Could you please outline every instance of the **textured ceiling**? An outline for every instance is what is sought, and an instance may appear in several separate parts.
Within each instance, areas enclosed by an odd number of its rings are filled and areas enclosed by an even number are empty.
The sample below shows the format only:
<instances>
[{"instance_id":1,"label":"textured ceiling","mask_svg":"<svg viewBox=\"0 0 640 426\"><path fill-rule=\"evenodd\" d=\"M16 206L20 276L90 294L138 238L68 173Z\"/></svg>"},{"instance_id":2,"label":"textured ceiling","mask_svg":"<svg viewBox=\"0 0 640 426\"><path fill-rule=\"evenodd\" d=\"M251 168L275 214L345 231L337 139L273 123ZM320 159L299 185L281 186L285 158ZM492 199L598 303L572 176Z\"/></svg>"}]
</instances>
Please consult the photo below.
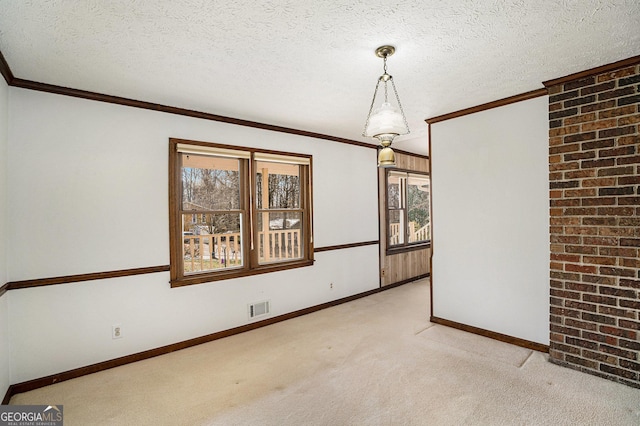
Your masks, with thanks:
<instances>
[{"instance_id":1,"label":"textured ceiling","mask_svg":"<svg viewBox=\"0 0 640 426\"><path fill-rule=\"evenodd\" d=\"M16 77L24 79L305 130L368 142L373 141L360 137L377 78L382 72L382 60L373 55L375 48L383 44L396 45L397 53L388 60L389 74L393 74L412 132L393 143L399 148L423 154L428 152L424 119L543 87L540 82L631 57L640 54L640 0L355 0L239 0L226 2L203 0L0 0L0 49Z\"/></svg>"}]
</instances>

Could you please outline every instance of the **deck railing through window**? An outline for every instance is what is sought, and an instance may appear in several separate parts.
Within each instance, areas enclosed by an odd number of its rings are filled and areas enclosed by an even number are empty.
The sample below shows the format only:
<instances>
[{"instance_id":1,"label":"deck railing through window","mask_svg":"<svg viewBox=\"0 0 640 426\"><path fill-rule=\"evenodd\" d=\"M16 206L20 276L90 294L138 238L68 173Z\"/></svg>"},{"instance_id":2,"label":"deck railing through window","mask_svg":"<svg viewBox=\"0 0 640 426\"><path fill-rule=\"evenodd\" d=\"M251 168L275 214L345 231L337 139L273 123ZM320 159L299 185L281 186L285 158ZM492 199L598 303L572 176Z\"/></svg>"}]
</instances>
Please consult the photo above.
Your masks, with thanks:
<instances>
[{"instance_id":1,"label":"deck railing through window","mask_svg":"<svg viewBox=\"0 0 640 426\"><path fill-rule=\"evenodd\" d=\"M285 230L274 230L266 232L261 232L258 234L259 248L259 254L261 263L272 261L280 261L286 259L292 259L301 258L302 254L300 244L300 229L287 229Z\"/></svg>"},{"instance_id":2,"label":"deck railing through window","mask_svg":"<svg viewBox=\"0 0 640 426\"><path fill-rule=\"evenodd\" d=\"M242 247L240 237L240 233L224 233L222 234L184 235L184 250L183 252L185 273L189 273L231 267L237 267L242 265Z\"/></svg>"},{"instance_id":3,"label":"deck railing through window","mask_svg":"<svg viewBox=\"0 0 640 426\"><path fill-rule=\"evenodd\" d=\"M410 222L408 232L409 242L413 242L426 241L430 240L429 224L427 224L415 231L416 222ZM391 223L389 227L390 236L389 237L389 245L391 246L401 244L403 240L400 235L402 228L399 223Z\"/></svg>"},{"instance_id":4,"label":"deck railing through window","mask_svg":"<svg viewBox=\"0 0 640 426\"><path fill-rule=\"evenodd\" d=\"M222 234L183 235L184 252L183 250L185 273L190 273L242 266L242 244L239 233L220 233ZM303 256L301 244L301 229L287 229L285 230L275 230L258 233L258 253L260 262L280 261L288 259L298 259Z\"/></svg>"}]
</instances>

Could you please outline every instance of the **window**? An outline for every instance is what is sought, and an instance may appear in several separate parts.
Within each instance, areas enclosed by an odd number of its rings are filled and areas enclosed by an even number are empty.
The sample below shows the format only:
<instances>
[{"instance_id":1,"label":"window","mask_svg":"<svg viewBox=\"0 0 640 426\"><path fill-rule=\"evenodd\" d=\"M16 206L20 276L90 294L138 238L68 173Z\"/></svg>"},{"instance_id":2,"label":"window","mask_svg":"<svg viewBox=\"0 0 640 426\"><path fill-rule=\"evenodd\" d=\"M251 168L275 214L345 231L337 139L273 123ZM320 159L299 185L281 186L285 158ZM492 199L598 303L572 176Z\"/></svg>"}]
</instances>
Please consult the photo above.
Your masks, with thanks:
<instances>
[{"instance_id":1,"label":"window","mask_svg":"<svg viewBox=\"0 0 640 426\"><path fill-rule=\"evenodd\" d=\"M388 239L387 243L389 249L402 249L414 246L423 246L430 242L429 200L430 189L429 176L426 174L389 169L386 176L387 188L387 233Z\"/></svg>"},{"instance_id":2,"label":"window","mask_svg":"<svg viewBox=\"0 0 640 426\"><path fill-rule=\"evenodd\" d=\"M170 139L170 266L172 287L193 284L311 265L313 261L311 190L311 157L307 156L189 141Z\"/></svg>"}]
</instances>

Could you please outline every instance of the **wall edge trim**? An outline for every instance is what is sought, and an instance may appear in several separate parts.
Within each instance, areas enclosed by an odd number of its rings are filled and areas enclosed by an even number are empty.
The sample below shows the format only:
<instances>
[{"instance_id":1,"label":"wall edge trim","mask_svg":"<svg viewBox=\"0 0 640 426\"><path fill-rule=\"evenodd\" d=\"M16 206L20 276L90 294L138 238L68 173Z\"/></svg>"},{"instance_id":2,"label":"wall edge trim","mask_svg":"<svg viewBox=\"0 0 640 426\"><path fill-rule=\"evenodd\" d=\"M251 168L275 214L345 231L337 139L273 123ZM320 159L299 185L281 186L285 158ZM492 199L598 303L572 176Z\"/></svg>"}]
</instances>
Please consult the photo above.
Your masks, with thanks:
<instances>
[{"instance_id":1,"label":"wall edge trim","mask_svg":"<svg viewBox=\"0 0 640 426\"><path fill-rule=\"evenodd\" d=\"M4 56L0 50L0 73L4 78L7 84L7 85L11 85L14 80L14 76Z\"/></svg>"},{"instance_id":2,"label":"wall edge trim","mask_svg":"<svg viewBox=\"0 0 640 426\"><path fill-rule=\"evenodd\" d=\"M8 405L11 398L15 393L11 393L13 392L13 385L10 385L7 390L1 403L3 405Z\"/></svg>"},{"instance_id":3,"label":"wall edge trim","mask_svg":"<svg viewBox=\"0 0 640 426\"><path fill-rule=\"evenodd\" d=\"M627 66L631 66L640 63L640 55L593 68L583 71L575 73L562 77L542 82L543 85L547 88L568 82L599 74L619 69Z\"/></svg>"},{"instance_id":4,"label":"wall edge trim","mask_svg":"<svg viewBox=\"0 0 640 426\"><path fill-rule=\"evenodd\" d=\"M437 317L431 315L430 322L454 328L493 339L540 352L549 353L550 346L531 341L480 328Z\"/></svg>"},{"instance_id":5,"label":"wall edge trim","mask_svg":"<svg viewBox=\"0 0 640 426\"><path fill-rule=\"evenodd\" d=\"M428 273L420 275L406 279L397 282L384 285L380 287L380 288L385 290L396 287L415 281L428 278L430 277L430 273L428 271Z\"/></svg>"},{"instance_id":6,"label":"wall edge trim","mask_svg":"<svg viewBox=\"0 0 640 426\"><path fill-rule=\"evenodd\" d=\"M406 155L418 158L425 159L429 159L428 155L414 153L394 148L394 152L397 153ZM375 146L378 150L382 148L381 145Z\"/></svg>"},{"instance_id":7,"label":"wall edge trim","mask_svg":"<svg viewBox=\"0 0 640 426\"><path fill-rule=\"evenodd\" d=\"M320 247L314 247L314 253L337 250L352 248L371 245L375 245L381 242L378 240L373 240L364 242L345 244Z\"/></svg>"},{"instance_id":8,"label":"wall edge trim","mask_svg":"<svg viewBox=\"0 0 640 426\"><path fill-rule=\"evenodd\" d=\"M0 298L9 290L15 290L29 288L72 283L130 276L163 272L169 272L169 265L161 265L157 266L118 270L63 276L24 280L7 282L0 288ZM314 248L314 253L328 251L345 249L358 247L379 244L379 240L374 240L362 242Z\"/></svg>"},{"instance_id":9,"label":"wall edge trim","mask_svg":"<svg viewBox=\"0 0 640 426\"><path fill-rule=\"evenodd\" d=\"M429 278L430 282L429 289L430 294L429 307L430 311L429 312L430 317L434 317L433 277L433 256L434 252L433 245L434 238L433 217L433 181L430 179L430 190L429 194L430 198L429 207L429 212L431 236L430 246L431 248L429 258ZM428 157L429 155L428 164L430 178L432 171L432 155L431 151L432 147L431 124L427 123L428 141Z\"/></svg>"},{"instance_id":10,"label":"wall edge trim","mask_svg":"<svg viewBox=\"0 0 640 426\"><path fill-rule=\"evenodd\" d=\"M504 98L483 104L464 109L438 116L426 119L426 123L430 125L439 122L468 115L479 112L523 101L547 95L549 93L545 87L527 92Z\"/></svg>"},{"instance_id":11,"label":"wall edge trim","mask_svg":"<svg viewBox=\"0 0 640 426\"><path fill-rule=\"evenodd\" d=\"M358 141L350 139L302 130L256 122L176 107L169 106L143 101L97 93L78 89L69 88L17 78L13 74L1 51L0 52L0 72L8 85L16 87L91 100L121 105L167 113L244 126L314 138L358 146L371 149L380 149L378 145ZM423 158L427 157L422 154L412 153L407 151L395 150L398 152Z\"/></svg>"},{"instance_id":12,"label":"wall edge trim","mask_svg":"<svg viewBox=\"0 0 640 426\"><path fill-rule=\"evenodd\" d=\"M296 129L224 116L193 110L115 96L88 91L32 81L18 78L14 78L10 84L12 86L32 90L102 102L173 114L248 127L315 138L373 149L378 149L375 145L344 138Z\"/></svg>"},{"instance_id":13,"label":"wall edge trim","mask_svg":"<svg viewBox=\"0 0 640 426\"><path fill-rule=\"evenodd\" d=\"M169 271L169 265L136 268L101 272L54 277L7 282L8 290L13 290L53 285L106 279L111 278L116 278L137 275L155 273Z\"/></svg>"},{"instance_id":14,"label":"wall edge trim","mask_svg":"<svg viewBox=\"0 0 640 426\"><path fill-rule=\"evenodd\" d=\"M332 307L384 291L421 279L421 277L416 277L394 284L377 288L350 296L299 310L257 322L244 325L164 346L81 367L48 376L10 385L4 397L2 404L8 404L12 396L57 383L128 364L166 354L223 338L249 331Z\"/></svg>"}]
</instances>

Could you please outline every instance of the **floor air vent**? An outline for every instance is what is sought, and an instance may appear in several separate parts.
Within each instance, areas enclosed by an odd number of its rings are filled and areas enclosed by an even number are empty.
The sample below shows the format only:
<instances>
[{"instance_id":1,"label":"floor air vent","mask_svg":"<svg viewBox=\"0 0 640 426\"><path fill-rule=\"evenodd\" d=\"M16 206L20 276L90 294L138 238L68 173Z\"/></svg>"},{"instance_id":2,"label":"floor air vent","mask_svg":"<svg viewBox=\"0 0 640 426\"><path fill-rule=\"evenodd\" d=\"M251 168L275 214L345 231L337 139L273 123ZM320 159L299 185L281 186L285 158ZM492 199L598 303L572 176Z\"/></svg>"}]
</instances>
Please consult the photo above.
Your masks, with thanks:
<instances>
[{"instance_id":1,"label":"floor air vent","mask_svg":"<svg viewBox=\"0 0 640 426\"><path fill-rule=\"evenodd\" d=\"M249 311L249 319L253 319L257 317L265 316L265 315L269 314L270 310L270 305L269 301L264 301L248 305Z\"/></svg>"}]
</instances>

